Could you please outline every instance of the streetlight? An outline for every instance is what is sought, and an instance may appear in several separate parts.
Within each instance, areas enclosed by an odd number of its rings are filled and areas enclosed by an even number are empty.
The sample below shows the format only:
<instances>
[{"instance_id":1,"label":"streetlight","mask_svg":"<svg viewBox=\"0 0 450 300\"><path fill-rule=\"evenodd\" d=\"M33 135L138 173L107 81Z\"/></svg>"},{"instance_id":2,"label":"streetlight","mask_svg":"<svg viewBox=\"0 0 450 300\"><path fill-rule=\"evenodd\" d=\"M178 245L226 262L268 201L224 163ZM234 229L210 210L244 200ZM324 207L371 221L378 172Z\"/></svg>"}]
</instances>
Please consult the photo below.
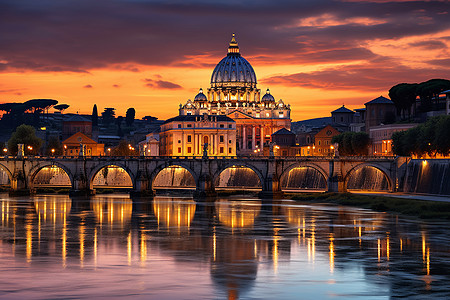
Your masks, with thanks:
<instances>
[{"instance_id":1,"label":"streetlight","mask_svg":"<svg viewBox=\"0 0 450 300\"><path fill-rule=\"evenodd\" d=\"M54 155L55 151L55 149L51 149L52 155Z\"/></svg>"},{"instance_id":2,"label":"streetlight","mask_svg":"<svg viewBox=\"0 0 450 300\"><path fill-rule=\"evenodd\" d=\"M107 148L108 156L110 156L111 148Z\"/></svg>"}]
</instances>

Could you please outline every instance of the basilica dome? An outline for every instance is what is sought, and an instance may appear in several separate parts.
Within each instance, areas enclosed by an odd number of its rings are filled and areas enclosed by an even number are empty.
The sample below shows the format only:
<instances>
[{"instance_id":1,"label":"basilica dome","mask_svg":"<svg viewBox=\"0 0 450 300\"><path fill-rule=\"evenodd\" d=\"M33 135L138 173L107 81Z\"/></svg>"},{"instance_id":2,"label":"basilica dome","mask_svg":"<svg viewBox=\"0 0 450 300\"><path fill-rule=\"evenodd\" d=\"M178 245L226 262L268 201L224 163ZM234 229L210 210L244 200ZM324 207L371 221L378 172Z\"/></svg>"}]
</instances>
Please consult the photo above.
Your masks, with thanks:
<instances>
[{"instance_id":1,"label":"basilica dome","mask_svg":"<svg viewBox=\"0 0 450 300\"><path fill-rule=\"evenodd\" d=\"M267 89L266 93L261 99L262 102L275 102L275 99L271 94L269 89Z\"/></svg>"},{"instance_id":2,"label":"basilica dome","mask_svg":"<svg viewBox=\"0 0 450 300\"><path fill-rule=\"evenodd\" d=\"M237 86L256 87L257 80L255 72L249 62L240 55L238 44L233 33L232 39L229 45L227 56L222 59L217 65L214 70L211 77L211 87L228 87Z\"/></svg>"},{"instance_id":3,"label":"basilica dome","mask_svg":"<svg viewBox=\"0 0 450 300\"><path fill-rule=\"evenodd\" d=\"M197 102L201 101L205 101L205 102L207 101L207 97L206 96L203 92L203 89L200 88L199 93L195 96L194 101L198 101Z\"/></svg>"}]
</instances>

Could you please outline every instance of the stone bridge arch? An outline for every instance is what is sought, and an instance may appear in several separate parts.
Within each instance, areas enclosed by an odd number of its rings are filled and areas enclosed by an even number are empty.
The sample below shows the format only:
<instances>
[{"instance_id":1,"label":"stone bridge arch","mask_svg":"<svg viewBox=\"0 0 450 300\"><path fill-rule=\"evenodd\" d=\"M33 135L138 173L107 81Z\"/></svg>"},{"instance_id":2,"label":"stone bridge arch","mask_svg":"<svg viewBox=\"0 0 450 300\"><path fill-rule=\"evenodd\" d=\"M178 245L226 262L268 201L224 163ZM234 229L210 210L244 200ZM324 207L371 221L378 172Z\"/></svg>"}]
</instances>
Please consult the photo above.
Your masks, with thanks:
<instances>
[{"instance_id":1,"label":"stone bridge arch","mask_svg":"<svg viewBox=\"0 0 450 300\"><path fill-rule=\"evenodd\" d=\"M351 176L353 174L358 170L359 170L365 167L371 167L378 170L379 171L384 175L387 181L388 185L388 189L390 192L394 191L394 182L389 170L384 167L383 165L372 162L363 162L361 163L356 165L351 168L345 173L344 178L344 187L345 191L347 191L347 187Z\"/></svg>"},{"instance_id":2,"label":"stone bridge arch","mask_svg":"<svg viewBox=\"0 0 450 300\"><path fill-rule=\"evenodd\" d=\"M12 179L12 173L9 169L8 167L3 164L0 163L0 170L3 170L7 175L10 183L11 185Z\"/></svg>"},{"instance_id":3,"label":"stone bridge arch","mask_svg":"<svg viewBox=\"0 0 450 300\"><path fill-rule=\"evenodd\" d=\"M136 187L136 175L129 167L126 163L115 161L103 161L99 164L97 164L92 168L87 177L88 182L88 186L90 190L93 190L93 184L95 176L104 168L107 167L117 167L121 168L126 171L131 180L133 189Z\"/></svg>"},{"instance_id":4,"label":"stone bridge arch","mask_svg":"<svg viewBox=\"0 0 450 300\"><path fill-rule=\"evenodd\" d=\"M179 167L183 168L189 172L192 176L194 180L196 188L198 188L199 182L199 176L189 164L183 162L177 161L169 161L171 162L166 162L158 164L154 169L150 170L148 170L149 176L149 188L150 190L154 190L154 184L155 180L160 173L162 171L167 168L174 167Z\"/></svg>"},{"instance_id":5,"label":"stone bridge arch","mask_svg":"<svg viewBox=\"0 0 450 300\"><path fill-rule=\"evenodd\" d=\"M259 169L255 166L250 163L246 162L239 161L237 162L228 162L224 164L219 164L217 169L215 173L213 175L212 181L214 185L219 181L220 175L222 172L229 168L238 167L248 168L250 169L258 176L261 188L262 187L264 187L265 178Z\"/></svg>"},{"instance_id":6,"label":"stone bridge arch","mask_svg":"<svg viewBox=\"0 0 450 300\"><path fill-rule=\"evenodd\" d=\"M37 164L30 169L27 179L28 186L32 189L34 186L34 181L37 175L43 168L55 166L63 170L68 176L70 181L70 185L73 186L74 179L73 176L71 169L62 163L55 161L42 161Z\"/></svg>"},{"instance_id":7,"label":"stone bridge arch","mask_svg":"<svg viewBox=\"0 0 450 300\"><path fill-rule=\"evenodd\" d=\"M301 161L299 162L295 162L291 163L284 167L282 171L281 170L280 181L280 185L286 178L289 174L289 172L295 168L300 168L304 167L311 168L317 171L322 177L324 181L325 185L325 190L328 189L328 185L327 180L329 177L329 175L327 171L319 165L315 163L307 161Z\"/></svg>"}]
</instances>

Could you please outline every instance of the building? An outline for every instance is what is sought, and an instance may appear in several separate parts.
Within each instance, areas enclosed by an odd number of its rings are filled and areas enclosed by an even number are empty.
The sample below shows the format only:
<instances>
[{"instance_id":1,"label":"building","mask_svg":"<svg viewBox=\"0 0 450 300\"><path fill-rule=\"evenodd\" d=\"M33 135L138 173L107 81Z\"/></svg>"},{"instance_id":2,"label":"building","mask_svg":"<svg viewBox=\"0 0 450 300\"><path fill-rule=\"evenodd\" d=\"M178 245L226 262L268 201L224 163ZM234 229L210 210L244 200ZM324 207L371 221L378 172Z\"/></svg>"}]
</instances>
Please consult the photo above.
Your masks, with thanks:
<instances>
[{"instance_id":1,"label":"building","mask_svg":"<svg viewBox=\"0 0 450 300\"><path fill-rule=\"evenodd\" d=\"M374 126L370 128L369 134L371 141L371 155L378 156L393 156L392 145L392 133L400 131L404 131L414 127L419 124L409 123L411 124L393 124Z\"/></svg>"},{"instance_id":2,"label":"building","mask_svg":"<svg viewBox=\"0 0 450 300\"><path fill-rule=\"evenodd\" d=\"M148 134L147 133L145 140L140 142L139 145L139 153L143 156L159 156L159 152L160 144L159 140L160 136L157 132L152 132Z\"/></svg>"},{"instance_id":3,"label":"building","mask_svg":"<svg viewBox=\"0 0 450 300\"><path fill-rule=\"evenodd\" d=\"M365 116L366 132L370 134L370 129L375 126L378 126L382 124L389 124L395 122L396 118L396 109L395 105L391 100L381 96L366 103L365 102L366 110Z\"/></svg>"},{"instance_id":4,"label":"building","mask_svg":"<svg viewBox=\"0 0 450 300\"><path fill-rule=\"evenodd\" d=\"M84 156L101 156L105 155L104 150L104 144L100 144L91 139L81 132L78 132L73 135L62 142L63 148L63 156L79 156L81 147L84 147Z\"/></svg>"},{"instance_id":5,"label":"building","mask_svg":"<svg viewBox=\"0 0 450 300\"><path fill-rule=\"evenodd\" d=\"M204 95L202 88L192 101L188 100L184 105L180 104L179 116L197 115L195 116L209 115L226 116L235 121L236 135L236 153L242 155L254 154L256 149L261 149L260 154L271 141L272 134L282 128L290 129L291 122L290 117L290 105L284 103L280 98L277 102L268 88L265 94L261 98L261 93L257 86L256 74L249 62L241 56L234 34L229 44L227 56L222 59L214 69L211 78L210 87Z\"/></svg>"},{"instance_id":6,"label":"building","mask_svg":"<svg viewBox=\"0 0 450 300\"><path fill-rule=\"evenodd\" d=\"M446 95L446 115L450 115L450 90L448 90L441 93L444 94Z\"/></svg>"},{"instance_id":7,"label":"building","mask_svg":"<svg viewBox=\"0 0 450 300\"><path fill-rule=\"evenodd\" d=\"M335 136L340 134L340 133L337 129L330 125L327 125L317 133L314 137L314 148L313 155L316 156L330 156L334 155L334 146L332 143L332 138Z\"/></svg>"},{"instance_id":8,"label":"building","mask_svg":"<svg viewBox=\"0 0 450 300\"><path fill-rule=\"evenodd\" d=\"M332 118L332 125L337 126L349 127L351 125L350 124L354 122L354 118L355 112L347 108L343 105L343 106L331 112Z\"/></svg>"},{"instance_id":9,"label":"building","mask_svg":"<svg viewBox=\"0 0 450 300\"><path fill-rule=\"evenodd\" d=\"M221 115L205 115L182 115L169 119L161 126L160 139L160 147L159 154L163 156L203 156L206 149L208 156L236 156L236 122L227 116Z\"/></svg>"},{"instance_id":10,"label":"building","mask_svg":"<svg viewBox=\"0 0 450 300\"><path fill-rule=\"evenodd\" d=\"M300 151L301 147L296 145L296 134L291 131L283 128L272 134L272 143L275 145L273 150L275 156L300 156ZM269 155L267 148L265 155Z\"/></svg>"},{"instance_id":11,"label":"building","mask_svg":"<svg viewBox=\"0 0 450 300\"><path fill-rule=\"evenodd\" d=\"M89 119L80 115L73 115L62 121L64 122L63 123L63 127L62 138L64 140L75 134L79 132L91 139L92 137L92 121Z\"/></svg>"}]
</instances>

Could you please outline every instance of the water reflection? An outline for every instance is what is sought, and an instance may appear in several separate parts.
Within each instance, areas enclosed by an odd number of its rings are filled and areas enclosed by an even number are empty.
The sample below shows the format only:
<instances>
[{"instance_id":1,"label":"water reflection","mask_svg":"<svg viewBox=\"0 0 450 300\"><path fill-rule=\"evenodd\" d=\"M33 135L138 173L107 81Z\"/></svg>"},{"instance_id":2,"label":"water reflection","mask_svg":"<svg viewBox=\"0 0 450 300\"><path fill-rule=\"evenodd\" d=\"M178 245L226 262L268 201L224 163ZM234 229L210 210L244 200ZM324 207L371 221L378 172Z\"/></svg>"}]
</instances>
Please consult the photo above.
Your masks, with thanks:
<instances>
[{"instance_id":1,"label":"water reflection","mask_svg":"<svg viewBox=\"0 0 450 300\"><path fill-rule=\"evenodd\" d=\"M252 227L254 223L260 212L261 206L261 202L254 200L236 200L218 199L215 203L216 210L218 218L221 224L225 225L226 227L234 229L237 228L248 228Z\"/></svg>"},{"instance_id":2,"label":"water reflection","mask_svg":"<svg viewBox=\"0 0 450 300\"><path fill-rule=\"evenodd\" d=\"M123 291L123 295L163 295L168 298L270 298L295 299L299 294L321 298L412 297L429 297L444 298L450 294L448 285L450 253L448 224L427 224L382 213L334 206L304 205L292 201L264 204L257 200L241 200L219 199L214 203L200 203L188 198L156 197L152 202L134 203L126 197L111 196L96 197L90 200L72 200L65 196L41 196L28 199L13 199L3 196L1 200L0 278L34 278L45 269L46 279L30 282L18 280L0 282L0 296L13 291L16 298L25 297L30 285L38 297L71 298L96 295L101 290L104 297L118 296L115 292L101 289L99 285L112 286ZM79 289L70 289L71 295L62 287L51 285L63 271ZM152 283L136 286L135 281Z\"/></svg>"}]
</instances>

